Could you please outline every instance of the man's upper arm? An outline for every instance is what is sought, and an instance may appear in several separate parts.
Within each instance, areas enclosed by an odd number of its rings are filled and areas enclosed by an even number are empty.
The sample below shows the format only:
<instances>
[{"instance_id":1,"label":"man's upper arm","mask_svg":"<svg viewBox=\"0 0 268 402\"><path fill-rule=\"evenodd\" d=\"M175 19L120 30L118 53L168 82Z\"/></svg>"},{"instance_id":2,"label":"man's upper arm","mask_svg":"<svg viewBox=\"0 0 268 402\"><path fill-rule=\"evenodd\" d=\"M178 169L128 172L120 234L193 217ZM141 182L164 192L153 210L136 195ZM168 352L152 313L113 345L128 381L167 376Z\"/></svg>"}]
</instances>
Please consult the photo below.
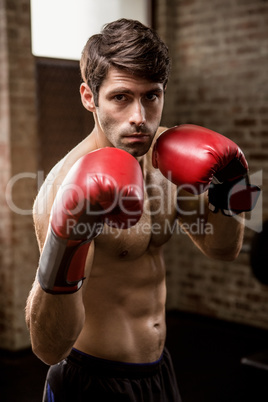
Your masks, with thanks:
<instances>
[{"instance_id":1,"label":"man's upper arm","mask_svg":"<svg viewBox=\"0 0 268 402\"><path fill-rule=\"evenodd\" d=\"M47 203L46 195L44 191L46 189L41 189L35 200L33 208L33 218L35 230L36 235L40 251L43 247L45 241L47 230L48 229L50 212L49 203Z\"/></svg>"},{"instance_id":2,"label":"man's upper arm","mask_svg":"<svg viewBox=\"0 0 268 402\"><path fill-rule=\"evenodd\" d=\"M38 241L39 249L42 250L45 240L49 224L50 214L53 203L58 189L65 176L63 167L63 159L51 170L46 179L42 185L34 202L33 209L33 218L37 240Z\"/></svg>"}]
</instances>

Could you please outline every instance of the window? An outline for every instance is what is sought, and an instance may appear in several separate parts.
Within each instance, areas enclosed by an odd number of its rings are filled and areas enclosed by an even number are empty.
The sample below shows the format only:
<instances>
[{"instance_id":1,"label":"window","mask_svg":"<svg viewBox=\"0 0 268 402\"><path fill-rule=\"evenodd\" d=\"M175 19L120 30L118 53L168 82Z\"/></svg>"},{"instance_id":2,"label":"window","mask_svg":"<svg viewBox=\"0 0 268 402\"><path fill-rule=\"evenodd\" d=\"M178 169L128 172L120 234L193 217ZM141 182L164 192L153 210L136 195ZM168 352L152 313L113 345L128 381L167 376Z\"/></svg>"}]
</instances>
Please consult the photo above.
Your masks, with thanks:
<instances>
[{"instance_id":1,"label":"window","mask_svg":"<svg viewBox=\"0 0 268 402\"><path fill-rule=\"evenodd\" d=\"M72 0L31 0L31 17L32 39L32 51L35 56L62 59L75 60L79 60L81 55L82 50L87 40L91 35L99 32L104 24L122 17L136 19L148 25L150 24L150 0Z\"/></svg>"}]
</instances>

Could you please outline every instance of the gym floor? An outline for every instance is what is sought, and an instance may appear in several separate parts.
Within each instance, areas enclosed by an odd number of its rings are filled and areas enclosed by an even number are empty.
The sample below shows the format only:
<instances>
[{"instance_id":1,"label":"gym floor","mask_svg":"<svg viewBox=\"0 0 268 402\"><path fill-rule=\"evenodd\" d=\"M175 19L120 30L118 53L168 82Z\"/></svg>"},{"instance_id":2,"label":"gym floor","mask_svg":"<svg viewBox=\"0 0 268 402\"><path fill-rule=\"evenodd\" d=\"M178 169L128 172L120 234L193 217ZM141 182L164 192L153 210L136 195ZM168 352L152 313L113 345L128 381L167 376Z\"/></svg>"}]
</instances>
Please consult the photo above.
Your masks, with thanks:
<instances>
[{"instance_id":1,"label":"gym floor","mask_svg":"<svg viewBox=\"0 0 268 402\"><path fill-rule=\"evenodd\" d=\"M167 312L167 324L168 330L167 345L171 353L183 402L268 402L268 331L206 317L175 311ZM48 367L35 357L30 350L12 353L1 350L0 355L0 402L41 402L45 378ZM240 360L247 358L248 364L242 364Z\"/></svg>"}]
</instances>

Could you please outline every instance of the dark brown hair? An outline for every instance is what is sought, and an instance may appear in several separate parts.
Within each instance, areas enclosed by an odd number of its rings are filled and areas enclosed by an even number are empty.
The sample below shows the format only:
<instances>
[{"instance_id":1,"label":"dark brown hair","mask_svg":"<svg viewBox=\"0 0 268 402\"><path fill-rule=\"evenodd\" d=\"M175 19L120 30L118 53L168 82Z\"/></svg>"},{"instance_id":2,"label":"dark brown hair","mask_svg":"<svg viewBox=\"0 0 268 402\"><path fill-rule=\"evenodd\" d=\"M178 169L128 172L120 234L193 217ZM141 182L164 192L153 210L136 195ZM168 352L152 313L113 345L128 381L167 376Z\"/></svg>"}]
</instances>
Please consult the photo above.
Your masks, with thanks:
<instances>
[{"instance_id":1,"label":"dark brown hair","mask_svg":"<svg viewBox=\"0 0 268 402\"><path fill-rule=\"evenodd\" d=\"M153 82L160 82L166 85L170 70L170 60L167 47L155 32L150 28L135 20L124 19L120 19L104 26L100 34L93 35L87 42L83 50L80 65L81 73L83 81L87 83L91 89L93 93L95 105L98 106L98 97L99 89L111 66L128 71L135 75L149 80Z\"/></svg>"}]
</instances>

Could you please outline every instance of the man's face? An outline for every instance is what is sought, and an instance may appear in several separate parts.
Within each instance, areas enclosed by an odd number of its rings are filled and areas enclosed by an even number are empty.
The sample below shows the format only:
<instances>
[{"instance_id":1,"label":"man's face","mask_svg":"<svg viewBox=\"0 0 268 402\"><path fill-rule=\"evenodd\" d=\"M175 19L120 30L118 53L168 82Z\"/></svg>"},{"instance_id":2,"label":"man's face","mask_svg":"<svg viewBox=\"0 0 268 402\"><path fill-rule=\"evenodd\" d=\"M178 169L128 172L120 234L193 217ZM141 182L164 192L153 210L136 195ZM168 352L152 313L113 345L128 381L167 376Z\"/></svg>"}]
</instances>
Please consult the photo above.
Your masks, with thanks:
<instances>
[{"instance_id":1,"label":"man's face","mask_svg":"<svg viewBox=\"0 0 268 402\"><path fill-rule=\"evenodd\" d=\"M99 91L98 106L96 109L96 116L100 127L106 138L113 146L124 150L136 157L144 155L149 149L160 123L163 108L164 98L164 91L162 83L154 83L143 78L140 78L129 73L115 68L111 68L101 86Z\"/></svg>"}]
</instances>

